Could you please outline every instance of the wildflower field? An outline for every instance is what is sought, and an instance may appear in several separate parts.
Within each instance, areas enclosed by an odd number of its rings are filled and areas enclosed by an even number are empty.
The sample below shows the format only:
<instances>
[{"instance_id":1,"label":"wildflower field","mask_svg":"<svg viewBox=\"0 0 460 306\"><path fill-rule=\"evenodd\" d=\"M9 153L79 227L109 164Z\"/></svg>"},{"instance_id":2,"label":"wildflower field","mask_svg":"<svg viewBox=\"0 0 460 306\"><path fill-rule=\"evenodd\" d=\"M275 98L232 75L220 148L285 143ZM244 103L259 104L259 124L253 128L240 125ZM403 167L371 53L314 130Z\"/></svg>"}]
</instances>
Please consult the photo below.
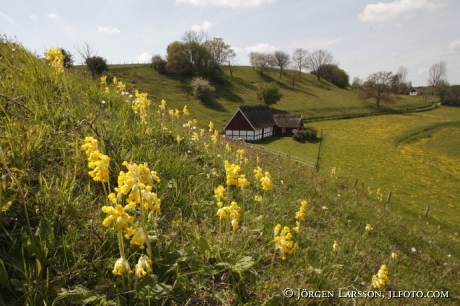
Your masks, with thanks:
<instances>
[{"instance_id":1,"label":"wildflower field","mask_svg":"<svg viewBox=\"0 0 460 306\"><path fill-rule=\"evenodd\" d=\"M417 304L459 305L458 280L460 274L458 237L445 235L436 228L408 220L389 208L364 186L356 186L341 175L345 168L337 163L332 174L318 175L314 170L238 142L228 142L221 138L214 122L199 122L194 117L192 107L185 102L151 98L146 92L128 85L121 76L103 76L94 80L63 69L60 49L48 48L47 59L40 60L16 42L3 37L0 42L0 159L1 169L0 204L0 305L339 305L388 303L409 305L414 299L389 299L391 292L402 290L440 293L434 298L419 298Z\"/></svg>"}]
</instances>

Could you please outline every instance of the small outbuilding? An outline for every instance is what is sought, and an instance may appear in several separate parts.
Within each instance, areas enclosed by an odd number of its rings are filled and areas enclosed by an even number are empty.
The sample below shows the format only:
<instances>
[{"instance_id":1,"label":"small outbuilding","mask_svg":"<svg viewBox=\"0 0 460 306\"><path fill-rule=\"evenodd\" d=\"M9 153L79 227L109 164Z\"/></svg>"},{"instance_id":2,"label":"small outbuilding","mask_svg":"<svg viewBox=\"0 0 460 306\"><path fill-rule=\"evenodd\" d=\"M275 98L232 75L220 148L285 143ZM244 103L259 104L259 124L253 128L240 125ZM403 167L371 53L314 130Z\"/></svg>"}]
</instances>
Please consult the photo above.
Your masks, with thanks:
<instances>
[{"instance_id":1,"label":"small outbuilding","mask_svg":"<svg viewBox=\"0 0 460 306\"><path fill-rule=\"evenodd\" d=\"M422 90L418 88L412 88L409 93L409 95L414 96L418 95L422 95Z\"/></svg>"},{"instance_id":2,"label":"small outbuilding","mask_svg":"<svg viewBox=\"0 0 460 306\"><path fill-rule=\"evenodd\" d=\"M255 141L267 138L273 136L276 124L274 120L272 111L268 105L255 105L253 106L240 106L239 108L225 126L224 128L226 136L234 139L246 141Z\"/></svg>"},{"instance_id":3,"label":"small outbuilding","mask_svg":"<svg viewBox=\"0 0 460 306\"><path fill-rule=\"evenodd\" d=\"M292 136L293 134L293 130L295 129L299 130L302 129L303 123L303 119L301 114L274 114L273 118L276 124L275 129L275 136Z\"/></svg>"}]
</instances>

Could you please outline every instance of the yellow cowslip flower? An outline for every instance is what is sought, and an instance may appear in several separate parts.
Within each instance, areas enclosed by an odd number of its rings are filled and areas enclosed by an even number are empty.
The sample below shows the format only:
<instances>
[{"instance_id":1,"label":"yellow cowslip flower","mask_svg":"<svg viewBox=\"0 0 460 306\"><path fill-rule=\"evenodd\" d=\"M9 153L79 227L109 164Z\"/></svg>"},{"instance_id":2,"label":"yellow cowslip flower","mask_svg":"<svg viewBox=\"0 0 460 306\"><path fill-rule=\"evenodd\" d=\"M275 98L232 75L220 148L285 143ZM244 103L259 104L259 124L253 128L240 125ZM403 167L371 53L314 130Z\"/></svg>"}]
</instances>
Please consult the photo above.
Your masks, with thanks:
<instances>
[{"instance_id":1,"label":"yellow cowslip flower","mask_svg":"<svg viewBox=\"0 0 460 306\"><path fill-rule=\"evenodd\" d=\"M180 142L185 138L181 137L179 137L181 136L179 135L176 136L176 140L180 145Z\"/></svg>"},{"instance_id":2,"label":"yellow cowslip flower","mask_svg":"<svg viewBox=\"0 0 460 306\"><path fill-rule=\"evenodd\" d=\"M227 199L224 194L225 192L225 187L221 185L218 185L214 190L214 197L219 203L222 200L227 200Z\"/></svg>"},{"instance_id":3,"label":"yellow cowslip flower","mask_svg":"<svg viewBox=\"0 0 460 306\"><path fill-rule=\"evenodd\" d=\"M331 178L335 178L336 180L337 176L337 171L336 167L333 167L331 171Z\"/></svg>"},{"instance_id":4,"label":"yellow cowslip flower","mask_svg":"<svg viewBox=\"0 0 460 306\"><path fill-rule=\"evenodd\" d=\"M85 137L85 143L81 147L85 152L88 157L88 167L92 170L87 173L94 179L92 180L96 181L105 182L109 182L109 167L110 159L107 155L101 154L98 148L98 144L97 140L92 137Z\"/></svg>"},{"instance_id":5,"label":"yellow cowslip flower","mask_svg":"<svg viewBox=\"0 0 460 306\"><path fill-rule=\"evenodd\" d=\"M300 227L300 222L296 220L296 227L293 228L293 230L297 233L299 233Z\"/></svg>"},{"instance_id":6,"label":"yellow cowslip flower","mask_svg":"<svg viewBox=\"0 0 460 306\"><path fill-rule=\"evenodd\" d=\"M328 210L328 207L326 206L322 206L323 211L324 210Z\"/></svg>"},{"instance_id":7,"label":"yellow cowslip flower","mask_svg":"<svg viewBox=\"0 0 460 306\"><path fill-rule=\"evenodd\" d=\"M231 152L232 150L231 145L230 147L229 143L226 143L226 148L227 152Z\"/></svg>"},{"instance_id":8,"label":"yellow cowslip flower","mask_svg":"<svg viewBox=\"0 0 460 306\"><path fill-rule=\"evenodd\" d=\"M227 213L224 207L220 207L217 212L216 214L219 218L220 220L225 219L229 218L228 217Z\"/></svg>"},{"instance_id":9,"label":"yellow cowslip flower","mask_svg":"<svg viewBox=\"0 0 460 306\"><path fill-rule=\"evenodd\" d=\"M147 115L147 109L151 102L147 97L147 93L139 93L138 90L135 90L135 98L133 102L132 108L135 112L139 111L141 122L141 123L145 124L148 122L146 121Z\"/></svg>"},{"instance_id":10,"label":"yellow cowslip flower","mask_svg":"<svg viewBox=\"0 0 460 306\"><path fill-rule=\"evenodd\" d=\"M218 141L219 133L216 129L213 134L212 136L211 134L211 140L215 145Z\"/></svg>"},{"instance_id":11,"label":"yellow cowslip flower","mask_svg":"<svg viewBox=\"0 0 460 306\"><path fill-rule=\"evenodd\" d=\"M262 178L263 176L263 169L259 166L257 166L256 170L255 168L253 172L255 173L255 179L258 180Z\"/></svg>"},{"instance_id":12,"label":"yellow cowslip flower","mask_svg":"<svg viewBox=\"0 0 460 306\"><path fill-rule=\"evenodd\" d=\"M104 75L100 77L100 81L99 84L102 85L106 85L106 80L107 76L105 75Z\"/></svg>"},{"instance_id":13,"label":"yellow cowslip flower","mask_svg":"<svg viewBox=\"0 0 460 306\"><path fill-rule=\"evenodd\" d=\"M238 181L237 186L241 188L242 190L246 189L244 188L250 185L250 183L246 178L244 174L242 174L238 177Z\"/></svg>"},{"instance_id":14,"label":"yellow cowslip flower","mask_svg":"<svg viewBox=\"0 0 460 306\"><path fill-rule=\"evenodd\" d=\"M262 187L262 189L268 191L272 189L272 182L271 177L266 175L267 176L262 177L260 180ZM268 173L267 171L266 174Z\"/></svg>"},{"instance_id":15,"label":"yellow cowslip flower","mask_svg":"<svg viewBox=\"0 0 460 306\"><path fill-rule=\"evenodd\" d=\"M145 249L145 245L149 244L149 241L148 236L143 228L138 228L133 232L132 237L130 243L131 244L138 245L140 249Z\"/></svg>"},{"instance_id":16,"label":"yellow cowslip flower","mask_svg":"<svg viewBox=\"0 0 460 306\"><path fill-rule=\"evenodd\" d=\"M334 251L332 252L336 252L339 246L336 240L334 240L333 246L332 250Z\"/></svg>"},{"instance_id":17,"label":"yellow cowslip flower","mask_svg":"<svg viewBox=\"0 0 460 306\"><path fill-rule=\"evenodd\" d=\"M162 113L164 113L166 109L166 101L163 99L162 98L161 104L159 106L159 111Z\"/></svg>"},{"instance_id":18,"label":"yellow cowslip flower","mask_svg":"<svg viewBox=\"0 0 460 306\"><path fill-rule=\"evenodd\" d=\"M199 137L198 133L196 132L192 132L191 139L193 141L198 141Z\"/></svg>"},{"instance_id":19,"label":"yellow cowslip flower","mask_svg":"<svg viewBox=\"0 0 460 306\"><path fill-rule=\"evenodd\" d=\"M126 85L121 82L123 81L118 81L117 84L117 89L120 91L124 91L126 87Z\"/></svg>"},{"instance_id":20,"label":"yellow cowslip flower","mask_svg":"<svg viewBox=\"0 0 460 306\"><path fill-rule=\"evenodd\" d=\"M205 134L205 129L200 129L200 136L204 136Z\"/></svg>"},{"instance_id":21,"label":"yellow cowslip flower","mask_svg":"<svg viewBox=\"0 0 460 306\"><path fill-rule=\"evenodd\" d=\"M393 259L397 259L398 258L398 254L394 252L391 253L391 258Z\"/></svg>"},{"instance_id":22,"label":"yellow cowslip flower","mask_svg":"<svg viewBox=\"0 0 460 306\"><path fill-rule=\"evenodd\" d=\"M365 231L368 231L369 232L374 230L371 225L372 224L366 224Z\"/></svg>"},{"instance_id":23,"label":"yellow cowslip flower","mask_svg":"<svg viewBox=\"0 0 460 306\"><path fill-rule=\"evenodd\" d=\"M109 93L109 87L105 87L105 89L104 93L107 93L105 94Z\"/></svg>"},{"instance_id":24,"label":"yellow cowslip flower","mask_svg":"<svg viewBox=\"0 0 460 306\"><path fill-rule=\"evenodd\" d=\"M129 263L122 255L122 257L118 259L115 263L114 268L112 271L113 274L121 276L122 275L125 273L132 274L133 272L130 267Z\"/></svg>"},{"instance_id":25,"label":"yellow cowslip flower","mask_svg":"<svg viewBox=\"0 0 460 306\"><path fill-rule=\"evenodd\" d=\"M238 186L238 180L240 176L239 172L240 172L241 169L239 165L234 164L230 164L227 160L224 161L225 165L226 177L227 181L226 182L227 186L229 186L233 185Z\"/></svg>"},{"instance_id":26,"label":"yellow cowslip flower","mask_svg":"<svg viewBox=\"0 0 460 306\"><path fill-rule=\"evenodd\" d=\"M238 229L239 225L238 220L234 219L232 219L231 223L233 231L236 231Z\"/></svg>"},{"instance_id":27,"label":"yellow cowslip flower","mask_svg":"<svg viewBox=\"0 0 460 306\"><path fill-rule=\"evenodd\" d=\"M210 120L209 127L209 132L211 132L212 133L214 129L214 123L211 121Z\"/></svg>"},{"instance_id":28,"label":"yellow cowslip flower","mask_svg":"<svg viewBox=\"0 0 460 306\"><path fill-rule=\"evenodd\" d=\"M127 228L129 224L133 224L134 220L134 217L129 215L125 210L128 210L132 208L128 206L128 205L124 207L119 204L118 203L115 207L111 206L103 206L101 210L105 213L109 215L109 216L105 218L102 224L106 227L110 226L112 222L112 220L115 220L116 226L117 231L120 232Z\"/></svg>"},{"instance_id":29,"label":"yellow cowslip flower","mask_svg":"<svg viewBox=\"0 0 460 306\"><path fill-rule=\"evenodd\" d=\"M189 116L190 114L190 112L188 110L186 104L183 109L183 112L185 116Z\"/></svg>"},{"instance_id":30,"label":"yellow cowslip flower","mask_svg":"<svg viewBox=\"0 0 460 306\"><path fill-rule=\"evenodd\" d=\"M256 163L259 164L260 164L260 158L258 155L256 158Z\"/></svg>"},{"instance_id":31,"label":"yellow cowslip flower","mask_svg":"<svg viewBox=\"0 0 460 306\"><path fill-rule=\"evenodd\" d=\"M261 202L263 198L261 197L263 196L257 195L256 194L254 200L257 201Z\"/></svg>"},{"instance_id":32,"label":"yellow cowslip flower","mask_svg":"<svg viewBox=\"0 0 460 306\"><path fill-rule=\"evenodd\" d=\"M153 271L151 267L152 262L145 254L141 255L135 267L135 273L138 278L141 278L145 276L149 273L152 273Z\"/></svg>"},{"instance_id":33,"label":"yellow cowslip flower","mask_svg":"<svg viewBox=\"0 0 460 306\"><path fill-rule=\"evenodd\" d=\"M174 116L177 118L179 118L180 114L180 111L177 109L175 109L174 112Z\"/></svg>"},{"instance_id":34,"label":"yellow cowslip flower","mask_svg":"<svg viewBox=\"0 0 460 306\"><path fill-rule=\"evenodd\" d=\"M238 151L237 149L236 158L241 160L242 158L243 160L243 155L245 154L245 150L243 149L239 149Z\"/></svg>"},{"instance_id":35,"label":"yellow cowslip flower","mask_svg":"<svg viewBox=\"0 0 460 306\"><path fill-rule=\"evenodd\" d=\"M54 68L57 73L63 73L64 71L64 56L60 48L56 49L50 48L46 51L47 56L46 58L51 66Z\"/></svg>"},{"instance_id":36,"label":"yellow cowslip flower","mask_svg":"<svg viewBox=\"0 0 460 306\"><path fill-rule=\"evenodd\" d=\"M368 187L368 192L370 196L372 193L372 191L370 187Z\"/></svg>"},{"instance_id":37,"label":"yellow cowslip flower","mask_svg":"<svg viewBox=\"0 0 460 306\"><path fill-rule=\"evenodd\" d=\"M112 79L113 84L117 84L118 81L116 77L113 77L113 81Z\"/></svg>"},{"instance_id":38,"label":"yellow cowslip flower","mask_svg":"<svg viewBox=\"0 0 460 306\"><path fill-rule=\"evenodd\" d=\"M280 231L282 226L279 224L277 224L274 229L274 233L275 251L279 251L282 258L282 260L286 260L286 254L292 254L292 248L294 244L292 240L292 235L290 232L290 228L286 226L283 228L281 232Z\"/></svg>"},{"instance_id":39,"label":"yellow cowslip flower","mask_svg":"<svg viewBox=\"0 0 460 306\"><path fill-rule=\"evenodd\" d=\"M374 289L380 289L384 287L387 283L389 279L388 276L388 271L386 265L382 265L380 269L377 274L372 276L372 285Z\"/></svg>"}]
</instances>

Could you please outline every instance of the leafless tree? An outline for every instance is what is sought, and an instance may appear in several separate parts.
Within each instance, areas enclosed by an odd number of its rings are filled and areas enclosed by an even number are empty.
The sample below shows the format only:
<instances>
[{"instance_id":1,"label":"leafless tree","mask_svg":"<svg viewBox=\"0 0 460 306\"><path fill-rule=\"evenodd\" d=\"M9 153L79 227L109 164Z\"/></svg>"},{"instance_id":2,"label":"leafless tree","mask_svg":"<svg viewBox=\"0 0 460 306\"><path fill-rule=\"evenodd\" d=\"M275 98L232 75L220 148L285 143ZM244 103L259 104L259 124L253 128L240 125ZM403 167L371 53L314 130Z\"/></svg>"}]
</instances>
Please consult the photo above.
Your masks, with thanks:
<instances>
[{"instance_id":1,"label":"leafless tree","mask_svg":"<svg viewBox=\"0 0 460 306\"><path fill-rule=\"evenodd\" d=\"M293 54L292 59L293 64L295 65L300 75L301 71L304 66L308 53L308 51L301 48L297 48L299 49L294 50Z\"/></svg>"},{"instance_id":2,"label":"leafless tree","mask_svg":"<svg viewBox=\"0 0 460 306\"><path fill-rule=\"evenodd\" d=\"M202 44L208 49L212 56L215 63L220 66L227 62L227 57L228 57L230 53L234 53L233 49L231 49L230 45L226 44L222 38L216 38L218 37L207 40Z\"/></svg>"},{"instance_id":3,"label":"leafless tree","mask_svg":"<svg viewBox=\"0 0 460 306\"><path fill-rule=\"evenodd\" d=\"M230 75L233 76L233 73L235 69L238 64L238 60L236 58L236 54L233 49L229 49L229 51L227 55L225 63L229 69Z\"/></svg>"},{"instance_id":4,"label":"leafless tree","mask_svg":"<svg viewBox=\"0 0 460 306\"><path fill-rule=\"evenodd\" d=\"M362 89L363 83L363 82L359 77L355 77L352 82L351 87L353 90L356 89Z\"/></svg>"},{"instance_id":5,"label":"leafless tree","mask_svg":"<svg viewBox=\"0 0 460 306\"><path fill-rule=\"evenodd\" d=\"M182 41L186 43L193 41L198 43L200 44L205 42L206 40L207 42L207 33L202 30L200 31L189 30L191 31L185 31L181 38Z\"/></svg>"},{"instance_id":6,"label":"leafless tree","mask_svg":"<svg viewBox=\"0 0 460 306\"><path fill-rule=\"evenodd\" d=\"M440 62L433 65L431 67L429 71L429 77L427 81L428 85L431 86L432 91L432 95L434 95L434 89L439 85L442 83L447 81L447 63L444 61L440 61Z\"/></svg>"},{"instance_id":7,"label":"leafless tree","mask_svg":"<svg viewBox=\"0 0 460 306\"><path fill-rule=\"evenodd\" d=\"M334 59L331 53L326 50L321 50L321 49L315 51L307 56L304 66L304 68L308 69L310 72L316 76L318 80L320 80L322 76L322 69L325 65L334 64Z\"/></svg>"},{"instance_id":8,"label":"leafless tree","mask_svg":"<svg viewBox=\"0 0 460 306\"><path fill-rule=\"evenodd\" d=\"M253 69L257 69L260 74L262 74L272 67L274 66L275 58L274 60L274 55L269 53L255 52L251 52L249 53L250 63L253 68Z\"/></svg>"},{"instance_id":9,"label":"leafless tree","mask_svg":"<svg viewBox=\"0 0 460 306\"><path fill-rule=\"evenodd\" d=\"M400 81L401 83L405 83L407 82L408 68L404 67L405 66L400 66L396 74L400 76Z\"/></svg>"},{"instance_id":10,"label":"leafless tree","mask_svg":"<svg viewBox=\"0 0 460 306\"><path fill-rule=\"evenodd\" d=\"M298 67L294 66L290 66L291 69L286 71L286 76L289 80L294 89L295 87L295 83L299 81L300 80L300 76L298 71L295 69Z\"/></svg>"},{"instance_id":11,"label":"leafless tree","mask_svg":"<svg viewBox=\"0 0 460 306\"><path fill-rule=\"evenodd\" d=\"M86 63L87 59L93 57L97 55L97 51L94 51L94 49L92 45L87 42L84 42L82 46L77 45L79 44L74 45L74 47L81 60L81 63L82 65Z\"/></svg>"},{"instance_id":12,"label":"leafless tree","mask_svg":"<svg viewBox=\"0 0 460 306\"><path fill-rule=\"evenodd\" d=\"M366 98L375 98L377 107L380 107L380 101L387 99L391 91L392 78L394 76L392 72L379 72L369 75L363 85L363 92Z\"/></svg>"},{"instance_id":13,"label":"leafless tree","mask_svg":"<svg viewBox=\"0 0 460 306\"><path fill-rule=\"evenodd\" d=\"M280 78L281 78L284 67L285 68L289 65L290 61L290 56L288 53L281 51L275 51L274 54L274 61L275 59L274 65L280 68Z\"/></svg>"}]
</instances>

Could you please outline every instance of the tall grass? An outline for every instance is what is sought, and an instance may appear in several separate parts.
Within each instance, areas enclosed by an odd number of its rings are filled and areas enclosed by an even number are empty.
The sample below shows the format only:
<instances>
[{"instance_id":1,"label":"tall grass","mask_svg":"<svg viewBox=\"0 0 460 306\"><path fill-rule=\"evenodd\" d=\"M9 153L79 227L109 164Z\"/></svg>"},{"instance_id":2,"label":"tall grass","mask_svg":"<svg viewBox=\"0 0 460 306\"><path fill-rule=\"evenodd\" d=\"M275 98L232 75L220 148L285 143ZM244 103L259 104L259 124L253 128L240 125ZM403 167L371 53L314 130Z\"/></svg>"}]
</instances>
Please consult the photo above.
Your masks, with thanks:
<instances>
[{"instance_id":1,"label":"tall grass","mask_svg":"<svg viewBox=\"0 0 460 306\"><path fill-rule=\"evenodd\" d=\"M188 101L167 102L164 114L159 108L160 101L153 99L144 124L132 108L134 98L120 92L111 84L108 93L95 81L70 73L58 74L46 63L40 61L17 43L4 38L0 44L1 133L2 165L0 232L0 305L66 305L73 304L112 305L229 305L351 304L353 300L338 298L338 290L371 290L372 277L384 263L389 269L389 282L380 290L385 294L391 290L441 290L450 292L450 298L441 300L443 304L458 304L459 298L455 294L459 274L458 237L446 237L437 230L403 218L369 195L364 187L354 188L352 183L340 177L319 176L310 169L237 142L229 142L230 150L226 149L226 142L207 130L199 131L210 122L200 121L198 127L180 111ZM112 225L107 228L102 223L107 214L100 210L105 205L111 205L105 193L117 186L120 171L127 171L123 161L146 165L157 173L161 180L154 189L161 200L161 216L156 219L156 227L147 229L151 254L122 237L126 259L132 268L142 254L152 256L151 272L141 278L130 274L113 275L114 265L120 255L116 228ZM242 209L239 227L235 230L224 224L220 233L214 190L218 185L226 185L225 160L241 167L239 174L245 174L250 183L243 192L236 186L226 186L224 206L235 200ZM87 158L81 146L88 135L97 139L102 153L110 157L110 183L95 182L88 174ZM293 251L284 261L275 251L274 228L278 224L292 228L302 199L309 201L298 234L292 233ZM283 288L336 291L335 297L314 297L297 301L282 297ZM272 175L273 189L264 191L253 171L258 166ZM244 149L244 158L236 157L236 150ZM263 195L263 206L253 198ZM372 303L376 300L354 300L359 303ZM366 224L371 224L374 231L365 231ZM431 300L421 299L419 304L430 304ZM398 259L391 259L392 252L398 253ZM140 214L127 210L137 218ZM334 240L339 246L333 251Z\"/></svg>"}]
</instances>

